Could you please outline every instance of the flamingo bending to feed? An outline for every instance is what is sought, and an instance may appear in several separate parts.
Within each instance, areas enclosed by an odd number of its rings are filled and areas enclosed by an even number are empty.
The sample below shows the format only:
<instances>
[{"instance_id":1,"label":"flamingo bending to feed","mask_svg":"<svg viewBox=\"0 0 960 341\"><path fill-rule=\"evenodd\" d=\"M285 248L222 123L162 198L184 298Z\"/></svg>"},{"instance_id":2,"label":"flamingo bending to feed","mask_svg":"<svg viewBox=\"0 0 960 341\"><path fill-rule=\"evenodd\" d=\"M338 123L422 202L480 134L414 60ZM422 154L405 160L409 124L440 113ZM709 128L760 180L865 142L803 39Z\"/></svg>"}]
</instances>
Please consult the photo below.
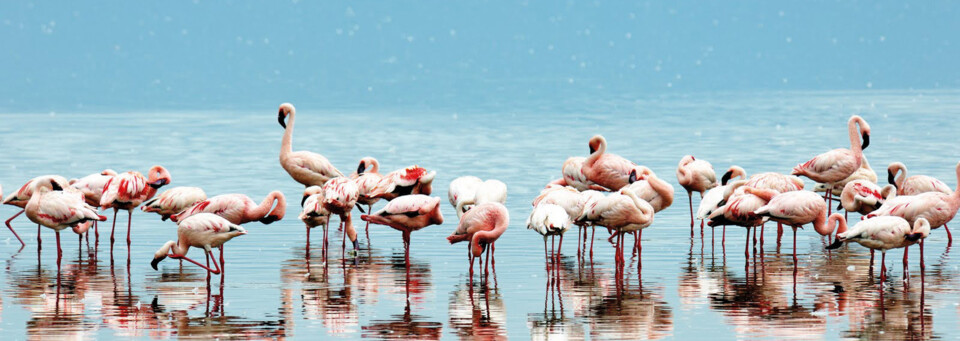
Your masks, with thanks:
<instances>
[{"instance_id":1,"label":"flamingo bending to feed","mask_svg":"<svg viewBox=\"0 0 960 341\"><path fill-rule=\"evenodd\" d=\"M405 251L405 262L408 269L410 264L409 260L410 238L411 233L430 225L439 225L443 223L443 218L440 209L440 198L432 197L425 195L405 195L397 198L389 202L383 209L368 215L361 215L361 219L371 223L389 226L401 232Z\"/></svg>"},{"instance_id":2,"label":"flamingo bending to feed","mask_svg":"<svg viewBox=\"0 0 960 341\"><path fill-rule=\"evenodd\" d=\"M199 266L212 274L220 274L221 270L215 258L213 259L215 270L209 267L209 261L212 256L212 248L220 247L226 242L236 237L247 233L243 227L232 223L223 217L210 213L199 213L186 218L178 222L178 240L166 242L156 253L151 263L153 269L158 270L157 264L167 257L186 260ZM185 256L191 247L203 248L208 261L206 266Z\"/></svg>"},{"instance_id":3,"label":"flamingo bending to feed","mask_svg":"<svg viewBox=\"0 0 960 341\"><path fill-rule=\"evenodd\" d=\"M351 174L350 177L357 185L358 189L358 196L357 203L363 205L367 205L367 212L372 212L372 205L381 199L371 195L378 183L382 180L383 176L379 174L379 163L374 157L365 157L361 159L356 173ZM365 231L369 232L369 223L366 223ZM363 209L358 206L361 210Z\"/></svg>"},{"instance_id":4,"label":"flamingo bending to feed","mask_svg":"<svg viewBox=\"0 0 960 341\"><path fill-rule=\"evenodd\" d=\"M222 217L234 224L243 224L254 221L258 221L264 224L268 224L284 219L286 207L286 199L282 192L272 191L258 204L249 197L243 194L227 194L219 195L200 201L176 214L170 216L171 220L178 222L190 216L201 213L213 213Z\"/></svg>"},{"instance_id":5,"label":"flamingo bending to feed","mask_svg":"<svg viewBox=\"0 0 960 341\"><path fill-rule=\"evenodd\" d=\"M610 190L616 191L630 184L628 180L631 170L636 169L636 164L618 155L606 152L607 143L604 137L600 135L596 135L589 140L590 155L586 159L582 167L582 172L589 181Z\"/></svg>"},{"instance_id":6,"label":"flamingo bending to feed","mask_svg":"<svg viewBox=\"0 0 960 341\"><path fill-rule=\"evenodd\" d=\"M351 241L355 251L359 249L359 245L356 232L352 224L352 208L356 206L359 195L358 187L354 181L344 177L333 179L323 186L323 199L322 204L324 208L333 214L337 214L341 220L341 226L343 230L342 253L345 249L345 241L348 236Z\"/></svg>"},{"instance_id":7,"label":"flamingo bending to feed","mask_svg":"<svg viewBox=\"0 0 960 341\"><path fill-rule=\"evenodd\" d=\"M165 221L173 215L177 214L191 207L197 203L208 199L206 194L200 187L176 187L162 193L158 196L145 202L141 208L144 212L153 212L160 215L162 221Z\"/></svg>"},{"instance_id":8,"label":"flamingo bending to feed","mask_svg":"<svg viewBox=\"0 0 960 341\"><path fill-rule=\"evenodd\" d=\"M430 195L432 192L432 182L436 175L436 171L427 171L425 168L415 165L385 174L382 180L378 183L376 187L370 194L371 196L388 200L392 200L402 195L417 194Z\"/></svg>"},{"instance_id":9,"label":"flamingo bending to feed","mask_svg":"<svg viewBox=\"0 0 960 341\"><path fill-rule=\"evenodd\" d=\"M526 222L527 229L531 229L542 235L544 239L544 247L545 257L558 263L560 259L560 248L562 248L563 239L563 235L569 228L572 223L567 211L562 207L554 204L544 203L535 206ZM552 257L547 255L547 241L548 237L553 238L560 235L560 246Z\"/></svg>"},{"instance_id":10,"label":"flamingo bending to feed","mask_svg":"<svg viewBox=\"0 0 960 341\"><path fill-rule=\"evenodd\" d=\"M706 220L711 214L715 210L722 206L723 202L726 198L724 195L729 185L730 185L729 180L735 177L739 177L741 180L746 179L746 173L744 169L735 165L730 167L726 173L722 176L720 186L709 189L702 197L697 210L696 219ZM725 243L725 227L724 229L722 243Z\"/></svg>"},{"instance_id":11,"label":"flamingo bending to feed","mask_svg":"<svg viewBox=\"0 0 960 341\"><path fill-rule=\"evenodd\" d=\"M725 204L712 211L708 216L709 222L707 223L710 227L714 227L718 225L735 225L747 228L745 251L745 256L749 258L750 236L750 229L760 225L764 222L763 218L753 212L767 204L768 200L746 191L746 184L749 180L739 180L726 185L722 200Z\"/></svg>"},{"instance_id":12,"label":"flamingo bending to feed","mask_svg":"<svg viewBox=\"0 0 960 341\"><path fill-rule=\"evenodd\" d=\"M811 189L815 192L826 192L828 188L832 191L832 196L840 196L846 184L856 180L865 180L870 182L876 184L878 179L877 175L874 170L870 166L865 156L864 156L861 163L861 167L856 170L855 172L845 179L835 183L831 186L823 183L818 183Z\"/></svg>"},{"instance_id":13,"label":"flamingo bending to feed","mask_svg":"<svg viewBox=\"0 0 960 341\"><path fill-rule=\"evenodd\" d=\"M467 205L474 206L488 202L497 202L503 204L505 204L507 196L507 186L502 182L498 180L486 180L477 187L472 199L468 197L460 200L456 210L457 210L458 218L463 216L461 215L468 210Z\"/></svg>"},{"instance_id":14,"label":"flamingo bending to feed","mask_svg":"<svg viewBox=\"0 0 960 341\"><path fill-rule=\"evenodd\" d=\"M653 207L655 212L659 212L671 205L674 199L674 187L667 182L659 178L648 168L644 166L638 166L637 169L632 170L629 177L630 185L623 188L637 195L640 199L646 201Z\"/></svg>"},{"instance_id":15,"label":"flamingo bending to feed","mask_svg":"<svg viewBox=\"0 0 960 341\"><path fill-rule=\"evenodd\" d=\"M867 180L854 180L846 184L840 195L840 208L844 208L845 212L857 212L862 215L866 215L878 209L884 203L884 198L881 193L882 189L878 185Z\"/></svg>"},{"instance_id":16,"label":"flamingo bending to feed","mask_svg":"<svg viewBox=\"0 0 960 341\"><path fill-rule=\"evenodd\" d=\"M62 250L60 244L60 231L68 227L74 227L88 221L103 221L107 218L97 214L96 210L85 202L83 194L78 190L68 187L66 191L54 178L48 178L41 182L35 182L33 194L24 208L27 218L33 222L50 228L55 231L58 250L58 256L57 260L58 270L62 256Z\"/></svg>"},{"instance_id":17,"label":"flamingo bending to feed","mask_svg":"<svg viewBox=\"0 0 960 341\"><path fill-rule=\"evenodd\" d=\"M863 149L868 147L870 140L870 128L866 121L858 115L854 115L848 121L848 133L851 145L850 149L835 149L819 155L804 163L796 165L791 174L805 176L817 182L826 184L831 187L837 182L844 180L860 168L863 160ZM832 196L832 191L827 191L825 197L828 201Z\"/></svg>"},{"instance_id":18,"label":"flamingo bending to feed","mask_svg":"<svg viewBox=\"0 0 960 341\"><path fill-rule=\"evenodd\" d=\"M827 205L823 198L815 193L808 191L794 191L782 193L767 189L759 189L748 187L744 190L769 202L753 212L758 216L766 217L789 226L793 227L794 237L794 265L797 266L796 243L796 231L804 225L812 223L816 231L823 230L827 219Z\"/></svg>"},{"instance_id":19,"label":"flamingo bending to feed","mask_svg":"<svg viewBox=\"0 0 960 341\"><path fill-rule=\"evenodd\" d=\"M950 194L939 192L926 192L915 195L907 195L890 198L877 210L871 213L868 217L889 215L902 217L913 224L920 218L925 218L933 229L943 226L948 234L948 243L952 243L952 236L946 224L953 219L960 207L960 162L956 167L956 172L958 184L956 189ZM921 242L921 251L923 246Z\"/></svg>"},{"instance_id":20,"label":"flamingo bending to feed","mask_svg":"<svg viewBox=\"0 0 960 341\"><path fill-rule=\"evenodd\" d=\"M132 210L145 201L151 199L156 193L159 188L171 182L171 176L163 166L152 166L148 173L148 177L144 177L141 173L134 171L129 171L118 175L109 180L105 185L99 205L101 209L114 208L113 224L110 241L113 246L117 211L121 209L128 211L128 222L127 241L128 247L131 242L130 229L131 231Z\"/></svg>"},{"instance_id":21,"label":"flamingo bending to feed","mask_svg":"<svg viewBox=\"0 0 960 341\"><path fill-rule=\"evenodd\" d=\"M106 183L118 174L113 169L107 169L99 173L94 173L79 179L71 179L68 184L74 188L80 190L83 194L88 205L98 208ZM95 234L95 244L98 244L99 237L98 226L98 221L92 221ZM90 229L87 225L84 231ZM77 232L76 228L74 231Z\"/></svg>"},{"instance_id":22,"label":"flamingo bending to feed","mask_svg":"<svg viewBox=\"0 0 960 341\"><path fill-rule=\"evenodd\" d=\"M294 152L292 149L292 137L294 126L296 109L291 103L284 103L280 105L278 115L278 122L285 130L282 140L281 149L279 158L281 166L286 170L294 180L302 184L306 187L311 186L322 186L332 178L345 176L341 172L334 167L325 157L319 154L307 151L300 151Z\"/></svg>"},{"instance_id":23,"label":"flamingo bending to feed","mask_svg":"<svg viewBox=\"0 0 960 341\"><path fill-rule=\"evenodd\" d=\"M586 222L577 223L573 221L580 216L584 208L603 197L600 192L592 190L587 190L580 192L574 188L569 186L561 186L553 184L540 191L540 195L533 200L533 207L548 204L557 205L565 210L568 218L573 223L578 226L578 233L582 234L587 224ZM578 236L578 247L581 239Z\"/></svg>"},{"instance_id":24,"label":"flamingo bending to feed","mask_svg":"<svg viewBox=\"0 0 960 341\"><path fill-rule=\"evenodd\" d=\"M585 207L577 222L588 222L611 229L615 234L607 240L617 237L616 248L617 246L616 259L619 267L623 265L623 234L639 231L653 224L654 214L654 208L648 203L640 198L632 191L623 189L618 192L604 197L591 203L589 207ZM638 252L641 245L638 241L637 246Z\"/></svg>"},{"instance_id":25,"label":"flamingo bending to feed","mask_svg":"<svg viewBox=\"0 0 960 341\"><path fill-rule=\"evenodd\" d=\"M473 274L473 262L475 258L480 257L485 251L487 246L495 242L505 231L509 224L509 213L507 209L504 205L497 202L488 202L477 205L462 216L457 229L446 239L452 244L464 241L468 241L468 255L470 266L470 277L472 282ZM489 263L489 252L487 262ZM484 274L488 271L484 270Z\"/></svg>"},{"instance_id":26,"label":"flamingo bending to feed","mask_svg":"<svg viewBox=\"0 0 960 341\"><path fill-rule=\"evenodd\" d=\"M907 168L902 162L893 162L888 167L888 183L897 187L897 195L914 195L927 192L938 192L948 194L953 192L947 184L935 178L924 175L916 175L907 177Z\"/></svg>"},{"instance_id":27,"label":"flamingo bending to feed","mask_svg":"<svg viewBox=\"0 0 960 341\"><path fill-rule=\"evenodd\" d=\"M65 188L69 185L69 181L64 177L56 175L46 175L33 178L26 183L16 192L10 194L3 200L3 204L15 206L22 209L4 222L8 228L21 243L22 247L26 245L12 227L11 222L18 216L24 212L24 209L31 198L38 184L48 184L52 182L61 188ZM38 243L38 248L40 248L40 224L38 224L38 233L37 237Z\"/></svg>"},{"instance_id":28,"label":"flamingo bending to feed","mask_svg":"<svg viewBox=\"0 0 960 341\"><path fill-rule=\"evenodd\" d=\"M309 254L310 232L311 229L318 226L323 226L323 247L324 253L327 245L327 226L329 222L330 212L323 205L323 188L319 186L311 186L305 189L303 199L301 202L303 208L298 218L306 224L307 244L307 251Z\"/></svg>"},{"instance_id":29,"label":"flamingo bending to feed","mask_svg":"<svg viewBox=\"0 0 960 341\"><path fill-rule=\"evenodd\" d=\"M826 249L835 249L848 242L856 242L865 247L873 250L880 250L882 254L881 281L881 290L886 278L885 255L886 251L895 248L906 248L925 239L930 234L930 224L925 218L918 218L912 225L906 220L900 217L892 216L875 217L861 221L848 230L846 219L838 213L834 213L829 218L827 235L839 224L837 231L837 240Z\"/></svg>"},{"instance_id":30,"label":"flamingo bending to feed","mask_svg":"<svg viewBox=\"0 0 960 341\"><path fill-rule=\"evenodd\" d=\"M693 155L686 155L681 160L676 171L676 175L679 183L688 193L688 197L691 222L690 220L691 234L693 234L694 220L694 213L692 203L692 192L699 192L703 200L704 192L715 187L719 186L716 178L716 174L711 164L704 160L697 160ZM704 223L701 219L701 229Z\"/></svg>"},{"instance_id":31,"label":"flamingo bending to feed","mask_svg":"<svg viewBox=\"0 0 960 341\"><path fill-rule=\"evenodd\" d=\"M464 205L461 205L461 202L475 202L475 197L477 189L483 184L483 180L475 176L462 176L453 180L450 184L448 190L448 199L451 205L458 211L457 214L459 218L462 214L459 209L465 209Z\"/></svg>"}]
</instances>

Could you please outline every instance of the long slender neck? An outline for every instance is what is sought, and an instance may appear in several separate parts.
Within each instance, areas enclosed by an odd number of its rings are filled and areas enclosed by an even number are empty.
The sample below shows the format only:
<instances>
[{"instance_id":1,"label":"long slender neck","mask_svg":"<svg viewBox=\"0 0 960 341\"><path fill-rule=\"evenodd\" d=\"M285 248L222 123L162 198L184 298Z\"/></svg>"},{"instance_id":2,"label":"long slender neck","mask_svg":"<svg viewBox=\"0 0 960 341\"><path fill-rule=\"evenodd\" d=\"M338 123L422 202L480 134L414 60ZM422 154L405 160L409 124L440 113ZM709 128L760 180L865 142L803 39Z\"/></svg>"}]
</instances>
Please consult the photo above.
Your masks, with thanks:
<instances>
[{"instance_id":1,"label":"long slender neck","mask_svg":"<svg viewBox=\"0 0 960 341\"><path fill-rule=\"evenodd\" d=\"M897 164L894 169L896 176L896 177L894 182L897 187L897 188L901 188L906 177L907 171L905 166L901 164Z\"/></svg>"},{"instance_id":2,"label":"long slender neck","mask_svg":"<svg viewBox=\"0 0 960 341\"><path fill-rule=\"evenodd\" d=\"M664 208L669 206L672 204L674 197L674 192L672 187L664 181L656 177L652 176L647 180L650 184L652 189L662 198L662 207Z\"/></svg>"},{"instance_id":3,"label":"long slender neck","mask_svg":"<svg viewBox=\"0 0 960 341\"><path fill-rule=\"evenodd\" d=\"M292 135L294 127L295 119L295 110L291 110L289 114L289 118L287 122L284 134L282 140L281 152L281 156L285 156L287 154L292 153Z\"/></svg>"},{"instance_id":4,"label":"long slender neck","mask_svg":"<svg viewBox=\"0 0 960 341\"><path fill-rule=\"evenodd\" d=\"M594 152L589 155L585 162L585 165L592 165L605 153L606 145L605 141L601 139L598 144L597 148Z\"/></svg>"},{"instance_id":5,"label":"long slender neck","mask_svg":"<svg viewBox=\"0 0 960 341\"><path fill-rule=\"evenodd\" d=\"M152 186L149 186L149 184L145 190L146 196L147 197L143 200L145 201L150 199L153 198L156 194L158 190Z\"/></svg>"},{"instance_id":6,"label":"long slender neck","mask_svg":"<svg viewBox=\"0 0 960 341\"><path fill-rule=\"evenodd\" d=\"M483 247L480 243L487 244L495 242L498 237L503 234L507 227L509 222L507 218L497 214L494 218L494 227L489 230L485 230L474 233L472 240L472 243L474 256L480 256L483 251Z\"/></svg>"},{"instance_id":7,"label":"long slender neck","mask_svg":"<svg viewBox=\"0 0 960 341\"><path fill-rule=\"evenodd\" d=\"M857 128L857 120L851 120L848 124L848 132L851 144L851 149L857 156L857 157L862 159L862 153L861 142L859 132Z\"/></svg>"},{"instance_id":8,"label":"long slender neck","mask_svg":"<svg viewBox=\"0 0 960 341\"><path fill-rule=\"evenodd\" d=\"M258 220L267 216L270 212L276 198L275 192L271 192L271 193L267 195L261 203L253 209L248 211L244 212L244 219L249 221Z\"/></svg>"},{"instance_id":9,"label":"long slender neck","mask_svg":"<svg viewBox=\"0 0 960 341\"><path fill-rule=\"evenodd\" d=\"M178 255L184 255L189 247L187 243L183 242L182 244L172 240L167 242L156 252L155 256L166 256L172 250L173 254Z\"/></svg>"},{"instance_id":10,"label":"long slender neck","mask_svg":"<svg viewBox=\"0 0 960 341\"><path fill-rule=\"evenodd\" d=\"M827 227L827 221L826 210L824 209L819 212L813 222L814 229L819 232L820 231L825 231ZM827 235L833 231L827 231Z\"/></svg>"}]
</instances>

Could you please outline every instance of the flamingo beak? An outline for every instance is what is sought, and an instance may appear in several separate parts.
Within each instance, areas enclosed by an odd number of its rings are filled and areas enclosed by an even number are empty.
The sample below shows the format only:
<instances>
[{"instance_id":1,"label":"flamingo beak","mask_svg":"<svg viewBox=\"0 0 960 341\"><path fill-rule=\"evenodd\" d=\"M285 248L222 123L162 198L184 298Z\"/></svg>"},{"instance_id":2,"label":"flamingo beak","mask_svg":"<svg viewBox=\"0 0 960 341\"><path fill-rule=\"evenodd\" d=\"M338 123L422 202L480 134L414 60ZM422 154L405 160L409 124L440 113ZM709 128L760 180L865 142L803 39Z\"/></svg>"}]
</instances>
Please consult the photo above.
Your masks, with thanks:
<instances>
[{"instance_id":1,"label":"flamingo beak","mask_svg":"<svg viewBox=\"0 0 960 341\"><path fill-rule=\"evenodd\" d=\"M839 238L836 240L830 245L825 248L828 250L832 250L840 248L843 244L843 241L839 240Z\"/></svg>"},{"instance_id":2,"label":"flamingo beak","mask_svg":"<svg viewBox=\"0 0 960 341\"><path fill-rule=\"evenodd\" d=\"M894 174L889 170L888 169L887 176L888 183L896 187L896 182L894 176Z\"/></svg>"},{"instance_id":3,"label":"flamingo beak","mask_svg":"<svg viewBox=\"0 0 960 341\"><path fill-rule=\"evenodd\" d=\"M151 266L154 270L158 270L158 266L159 262L166 258L166 256L160 256L162 257L157 257L152 260L151 262Z\"/></svg>"},{"instance_id":4,"label":"flamingo beak","mask_svg":"<svg viewBox=\"0 0 960 341\"><path fill-rule=\"evenodd\" d=\"M861 149L864 150L869 146L870 142L870 137L869 133L865 132L863 134L862 132L863 143Z\"/></svg>"},{"instance_id":5,"label":"flamingo beak","mask_svg":"<svg viewBox=\"0 0 960 341\"><path fill-rule=\"evenodd\" d=\"M155 189L158 189L168 183L168 180L166 179L161 179L149 184L149 185Z\"/></svg>"},{"instance_id":6,"label":"flamingo beak","mask_svg":"<svg viewBox=\"0 0 960 341\"><path fill-rule=\"evenodd\" d=\"M285 118L284 112L281 108L278 114L278 121L280 125L284 128L286 128L286 125L284 120Z\"/></svg>"},{"instance_id":7,"label":"flamingo beak","mask_svg":"<svg viewBox=\"0 0 960 341\"><path fill-rule=\"evenodd\" d=\"M362 174L365 170L365 164L362 162L358 165L357 174Z\"/></svg>"},{"instance_id":8,"label":"flamingo beak","mask_svg":"<svg viewBox=\"0 0 960 341\"><path fill-rule=\"evenodd\" d=\"M913 233L905 235L905 239L912 242L915 242L923 238L923 234L918 232L919 233Z\"/></svg>"},{"instance_id":9,"label":"flamingo beak","mask_svg":"<svg viewBox=\"0 0 960 341\"><path fill-rule=\"evenodd\" d=\"M630 184L632 184L637 181L637 173L635 169L633 171L632 169L629 175L628 182Z\"/></svg>"},{"instance_id":10,"label":"flamingo beak","mask_svg":"<svg viewBox=\"0 0 960 341\"><path fill-rule=\"evenodd\" d=\"M596 150L592 145L590 146L589 147L590 154L596 153L595 152Z\"/></svg>"},{"instance_id":11,"label":"flamingo beak","mask_svg":"<svg viewBox=\"0 0 960 341\"><path fill-rule=\"evenodd\" d=\"M304 195L302 198L301 203L301 207L303 207L305 202L309 196L308 195Z\"/></svg>"},{"instance_id":12,"label":"flamingo beak","mask_svg":"<svg viewBox=\"0 0 960 341\"><path fill-rule=\"evenodd\" d=\"M728 181L731 179L733 171L728 171L722 176L721 180L721 184L724 186L726 186Z\"/></svg>"}]
</instances>

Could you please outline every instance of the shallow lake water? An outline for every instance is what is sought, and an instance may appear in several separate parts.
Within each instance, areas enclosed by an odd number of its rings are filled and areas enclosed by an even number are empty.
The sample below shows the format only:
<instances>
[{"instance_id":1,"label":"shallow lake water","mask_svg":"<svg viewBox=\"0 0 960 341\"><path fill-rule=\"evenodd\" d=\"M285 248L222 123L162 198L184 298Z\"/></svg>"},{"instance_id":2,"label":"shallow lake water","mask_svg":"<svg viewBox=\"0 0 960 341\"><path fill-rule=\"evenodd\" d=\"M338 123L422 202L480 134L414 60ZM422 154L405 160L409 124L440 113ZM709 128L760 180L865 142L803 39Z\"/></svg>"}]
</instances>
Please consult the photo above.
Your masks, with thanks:
<instances>
[{"instance_id":1,"label":"shallow lake water","mask_svg":"<svg viewBox=\"0 0 960 341\"><path fill-rule=\"evenodd\" d=\"M673 171L686 153L711 162L719 174L733 163L753 172L783 171L823 151L847 146L846 119L860 113L872 126L872 141L865 153L885 184L884 169L893 160L906 163L912 174L928 174L955 186L954 168L960 156L957 116L960 111L960 93L954 91L914 92L782 92L672 95L663 97L576 99L512 109L501 102L470 109L329 108L317 103L299 103L293 149L319 152L347 174L362 156L375 156L385 171L416 164L438 172L433 195L442 198L445 223L413 233L410 271L405 268L400 233L382 226L370 226L356 261L341 258L338 232L332 228L329 258L321 258L319 232L315 230L308 259L303 225L297 218L302 188L277 163L282 129L276 122L276 105L232 111L121 112L115 109L46 113L0 113L0 181L7 195L33 176L58 173L72 179L105 169L146 171L153 164L163 165L172 173L172 186L200 186L209 194L244 193L259 201L271 190L281 190L290 198L286 218L270 225L246 224L249 232L226 245L226 276L210 279L195 266L167 259L156 272L148 264L161 244L176 237L176 226L138 210L133 213L131 247L126 246L125 214L121 211L113 253L108 239L112 218L99 226L100 240L77 243L77 236L66 229L62 235L64 262L57 272L54 233L42 229L42 251L37 249L37 227L21 216L12 223L28 245L23 250L7 230L0 231L1 330L11 339L209 338L396 339L828 339L851 338L920 339L957 337L960 320L959 262L940 228L926 240L923 269L913 247L906 275L902 270L900 249L887 254L888 283L879 299L879 253L872 269L869 252L856 244L828 253L823 240L808 227L797 234L798 271L794 273L792 234L788 229L778 247L775 226L766 225L763 246L751 247L746 258L744 228L712 229L690 231L686 192L678 185ZM678 190L673 206L657 214L653 225L642 233L642 255L628 255L622 281L616 281L612 248L603 230L596 233L593 258L577 258L576 229L564 241L561 267L549 269L560 277L550 281L543 255L543 238L523 226L533 198L546 183L558 177L565 158L588 153L587 140L596 133L606 136L609 151L649 167ZM510 227L497 244L494 269L484 280L479 273L470 282L464 246L445 242L458 220L446 198L448 182L464 174L499 179L509 186ZM0 214L7 218L18 210L4 205Z\"/></svg>"}]
</instances>

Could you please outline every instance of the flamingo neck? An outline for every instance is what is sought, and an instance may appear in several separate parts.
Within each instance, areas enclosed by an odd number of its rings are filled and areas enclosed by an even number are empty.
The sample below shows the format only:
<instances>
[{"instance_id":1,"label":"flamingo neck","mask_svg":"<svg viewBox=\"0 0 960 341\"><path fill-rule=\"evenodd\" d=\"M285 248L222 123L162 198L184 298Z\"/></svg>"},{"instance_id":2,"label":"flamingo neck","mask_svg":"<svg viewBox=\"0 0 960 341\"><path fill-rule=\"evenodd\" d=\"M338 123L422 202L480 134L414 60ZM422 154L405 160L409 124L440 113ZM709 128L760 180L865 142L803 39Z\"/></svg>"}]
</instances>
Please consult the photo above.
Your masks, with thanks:
<instances>
[{"instance_id":1,"label":"flamingo neck","mask_svg":"<svg viewBox=\"0 0 960 341\"><path fill-rule=\"evenodd\" d=\"M862 160L862 146L859 133L858 124L858 120L855 119L848 122L848 132L851 145L851 150L853 151L857 158Z\"/></svg>"},{"instance_id":2,"label":"flamingo neck","mask_svg":"<svg viewBox=\"0 0 960 341\"><path fill-rule=\"evenodd\" d=\"M156 194L158 190L152 186L146 186L145 192L146 196L144 200L145 201L146 201L153 198Z\"/></svg>"},{"instance_id":3,"label":"flamingo neck","mask_svg":"<svg viewBox=\"0 0 960 341\"><path fill-rule=\"evenodd\" d=\"M281 157L293 152L292 151L292 137L295 121L295 110L291 110L289 114L289 118L287 122L284 134L282 140L281 153Z\"/></svg>"},{"instance_id":4,"label":"flamingo neck","mask_svg":"<svg viewBox=\"0 0 960 341\"><path fill-rule=\"evenodd\" d=\"M273 208L273 204L276 199L276 194L272 192L267 195L261 203L253 209L245 212L244 216L244 220L251 221L258 220L263 218L270 214L271 208ZM279 210L279 204L278 207Z\"/></svg>"},{"instance_id":5,"label":"flamingo neck","mask_svg":"<svg viewBox=\"0 0 960 341\"><path fill-rule=\"evenodd\" d=\"M896 163L893 168L894 174L896 174L896 179L895 177L894 183L898 189L902 187L903 183L905 180L907 174L907 170L904 164Z\"/></svg>"},{"instance_id":6,"label":"flamingo neck","mask_svg":"<svg viewBox=\"0 0 960 341\"><path fill-rule=\"evenodd\" d=\"M656 177L652 177L648 180L652 188L662 199L662 204L661 204L663 208L670 206L672 204L674 197L674 193L673 188L669 186L666 182Z\"/></svg>"},{"instance_id":7,"label":"flamingo neck","mask_svg":"<svg viewBox=\"0 0 960 341\"><path fill-rule=\"evenodd\" d=\"M823 235L829 235L832 231L832 225L830 230L827 230L827 221L826 210L824 209L819 212L813 222L814 229L819 232L822 231L826 231L826 234L820 233ZM844 232L846 227L843 227Z\"/></svg>"},{"instance_id":8,"label":"flamingo neck","mask_svg":"<svg viewBox=\"0 0 960 341\"><path fill-rule=\"evenodd\" d=\"M597 149L592 153L589 156L586 160L585 165L591 166L599 160L599 159L605 152L606 146L606 142L604 139L600 139L598 145Z\"/></svg>"}]
</instances>

